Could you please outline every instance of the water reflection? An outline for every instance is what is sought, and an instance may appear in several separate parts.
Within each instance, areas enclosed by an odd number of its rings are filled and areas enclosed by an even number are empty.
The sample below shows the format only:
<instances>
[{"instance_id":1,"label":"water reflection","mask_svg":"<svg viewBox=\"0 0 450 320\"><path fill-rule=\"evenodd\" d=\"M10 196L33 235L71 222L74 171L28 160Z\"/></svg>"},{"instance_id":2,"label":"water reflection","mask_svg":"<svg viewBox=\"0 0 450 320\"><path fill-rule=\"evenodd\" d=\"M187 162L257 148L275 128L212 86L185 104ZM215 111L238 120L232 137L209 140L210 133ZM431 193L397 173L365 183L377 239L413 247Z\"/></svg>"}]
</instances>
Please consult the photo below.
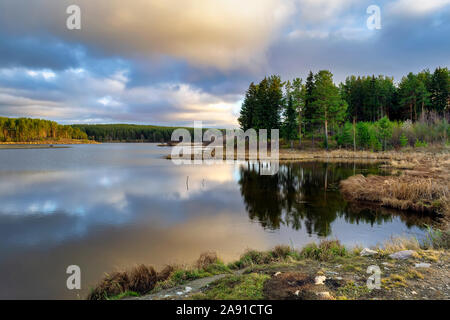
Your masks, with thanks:
<instances>
[{"instance_id":1,"label":"water reflection","mask_svg":"<svg viewBox=\"0 0 450 320\"><path fill-rule=\"evenodd\" d=\"M349 205L342 200L337 189L339 180L358 172L377 173L377 166L343 164L307 163L281 165L279 175L263 176L258 174L258 165L223 164L195 166L175 166L163 157L163 153L170 153L170 149L160 148L150 144L104 144L80 146L64 149L0 150L0 298L76 298L77 294L84 297L88 290L105 272L142 263L160 267L168 263L191 263L204 251L215 250L226 262L235 259L247 248L265 250L278 244L290 243L298 247L325 236L337 238L347 245L374 245L393 235L408 232L421 235L420 220L413 221L410 215ZM82 292L72 292L65 288L66 266L77 263L82 269Z\"/></svg>"},{"instance_id":2,"label":"water reflection","mask_svg":"<svg viewBox=\"0 0 450 320\"><path fill-rule=\"evenodd\" d=\"M258 221L265 228L272 230L277 230L283 225L299 231L303 225L309 235L316 234L322 237L326 237L332 234L331 224L338 218L343 218L347 222L353 224L366 223L371 225L392 222L394 216L398 216L410 227L416 225L420 226L429 221L426 217L411 213L402 213L398 211L347 203L338 192L338 182L356 173L371 174L382 174L376 165L357 166L350 163L338 163L304 162L302 163L288 163L281 165L279 173L273 176L260 175L260 164L249 164L240 168L240 176L239 183L242 196L250 219Z\"/></svg>"}]
</instances>

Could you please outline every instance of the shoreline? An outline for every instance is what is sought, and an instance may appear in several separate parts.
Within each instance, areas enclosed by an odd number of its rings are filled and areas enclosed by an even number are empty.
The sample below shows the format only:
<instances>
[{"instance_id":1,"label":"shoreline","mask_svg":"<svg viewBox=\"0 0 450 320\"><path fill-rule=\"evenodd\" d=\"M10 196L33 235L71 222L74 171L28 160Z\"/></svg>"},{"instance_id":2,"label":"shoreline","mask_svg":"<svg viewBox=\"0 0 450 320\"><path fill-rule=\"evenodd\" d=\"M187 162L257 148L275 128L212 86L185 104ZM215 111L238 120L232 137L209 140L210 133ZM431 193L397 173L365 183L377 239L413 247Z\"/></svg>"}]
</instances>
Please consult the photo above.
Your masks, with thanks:
<instances>
[{"instance_id":1,"label":"shoreline","mask_svg":"<svg viewBox=\"0 0 450 320\"><path fill-rule=\"evenodd\" d=\"M390 300L429 299L450 299L450 271L447 266L450 261L450 253L447 240L447 247L441 247L438 241L420 244L414 239L397 238L371 249L359 247L347 248L340 244L338 240L324 240L317 244L313 243L296 250L289 246L280 245L268 251L248 250L242 254L239 260L226 264L222 262L215 252L202 253L196 263L188 266L170 265L157 272L152 266L140 265L128 271L117 271L106 275L87 297L92 300L102 299L111 300L129 299L142 300L315 300L373 300L386 299ZM381 269L381 281L379 289L368 289L366 285L368 267L376 265Z\"/></svg>"},{"instance_id":2,"label":"shoreline","mask_svg":"<svg viewBox=\"0 0 450 320\"><path fill-rule=\"evenodd\" d=\"M99 144L101 143L91 140L64 139L59 140L34 141L28 142L0 142L0 150L13 149L40 149L61 148L69 148L69 145L93 144Z\"/></svg>"}]
</instances>

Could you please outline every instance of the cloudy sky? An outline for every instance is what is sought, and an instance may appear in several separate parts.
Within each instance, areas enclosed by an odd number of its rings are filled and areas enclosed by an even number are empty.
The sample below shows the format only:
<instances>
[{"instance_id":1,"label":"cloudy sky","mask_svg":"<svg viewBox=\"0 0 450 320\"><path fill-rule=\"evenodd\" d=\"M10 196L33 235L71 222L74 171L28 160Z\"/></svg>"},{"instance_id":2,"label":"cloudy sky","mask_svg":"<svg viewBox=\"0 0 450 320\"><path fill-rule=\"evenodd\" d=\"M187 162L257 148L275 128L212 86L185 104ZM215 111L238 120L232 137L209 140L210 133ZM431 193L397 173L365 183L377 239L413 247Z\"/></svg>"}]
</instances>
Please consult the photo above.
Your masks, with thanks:
<instances>
[{"instance_id":1,"label":"cloudy sky","mask_svg":"<svg viewBox=\"0 0 450 320\"><path fill-rule=\"evenodd\" d=\"M309 70L329 69L334 73L336 82L343 81L347 75L385 74L399 79L407 72L450 65L450 0L173 0L0 0L0 116L17 117L22 116L51 119L63 123L135 123L165 125L191 125L200 119L206 126L223 127L234 127L243 95L250 81L258 81L266 75L279 74L284 79L299 77L305 78ZM67 7L74 4L81 8L81 30L67 30ZM369 15L366 11L369 5L378 5L381 9L381 30L368 30L366 22Z\"/></svg>"}]
</instances>

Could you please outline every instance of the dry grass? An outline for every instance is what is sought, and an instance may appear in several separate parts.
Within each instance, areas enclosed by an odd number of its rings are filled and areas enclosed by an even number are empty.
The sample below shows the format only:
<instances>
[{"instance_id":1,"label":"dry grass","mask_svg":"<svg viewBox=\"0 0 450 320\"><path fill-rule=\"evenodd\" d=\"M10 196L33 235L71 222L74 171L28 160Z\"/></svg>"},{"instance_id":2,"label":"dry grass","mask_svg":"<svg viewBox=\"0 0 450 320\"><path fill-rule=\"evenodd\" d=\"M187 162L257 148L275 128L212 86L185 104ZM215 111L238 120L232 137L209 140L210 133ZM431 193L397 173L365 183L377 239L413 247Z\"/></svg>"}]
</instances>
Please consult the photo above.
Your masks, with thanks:
<instances>
[{"instance_id":1,"label":"dry grass","mask_svg":"<svg viewBox=\"0 0 450 320\"><path fill-rule=\"evenodd\" d=\"M419 241L415 238L395 237L383 243L382 249L378 249L383 252L381 253L388 254L394 253L400 251L409 250L420 251L421 247Z\"/></svg>"},{"instance_id":2,"label":"dry grass","mask_svg":"<svg viewBox=\"0 0 450 320\"><path fill-rule=\"evenodd\" d=\"M396 169L402 169L400 175L384 177L378 176L371 176L365 177L361 175L353 176L339 183L344 197L348 200L368 201L377 203L383 206L404 210L412 210L421 212L438 213L443 215L450 216L450 195L449 191L450 179L450 160L447 153L437 154L430 154L424 153L419 155L415 154L410 154L404 159L390 160L389 167Z\"/></svg>"},{"instance_id":3,"label":"dry grass","mask_svg":"<svg viewBox=\"0 0 450 320\"><path fill-rule=\"evenodd\" d=\"M219 260L216 252L205 252L201 254L196 263L196 267L199 269L206 269L210 266L218 262L218 260Z\"/></svg>"},{"instance_id":4,"label":"dry grass","mask_svg":"<svg viewBox=\"0 0 450 320\"><path fill-rule=\"evenodd\" d=\"M129 276L130 281L128 290L136 292L140 294L144 294L148 292L153 289L158 279L157 274L153 267L149 267L144 265L140 265L131 270L130 277Z\"/></svg>"},{"instance_id":5,"label":"dry grass","mask_svg":"<svg viewBox=\"0 0 450 320\"><path fill-rule=\"evenodd\" d=\"M100 282L90 293L88 296L88 300L101 300L110 298L121 294L128 291L140 294L144 294L150 292L155 286L158 281L164 281L170 276L174 269L170 267L165 268L159 273L156 272L152 266L139 265L128 271L115 272L111 274L107 274Z\"/></svg>"}]
</instances>

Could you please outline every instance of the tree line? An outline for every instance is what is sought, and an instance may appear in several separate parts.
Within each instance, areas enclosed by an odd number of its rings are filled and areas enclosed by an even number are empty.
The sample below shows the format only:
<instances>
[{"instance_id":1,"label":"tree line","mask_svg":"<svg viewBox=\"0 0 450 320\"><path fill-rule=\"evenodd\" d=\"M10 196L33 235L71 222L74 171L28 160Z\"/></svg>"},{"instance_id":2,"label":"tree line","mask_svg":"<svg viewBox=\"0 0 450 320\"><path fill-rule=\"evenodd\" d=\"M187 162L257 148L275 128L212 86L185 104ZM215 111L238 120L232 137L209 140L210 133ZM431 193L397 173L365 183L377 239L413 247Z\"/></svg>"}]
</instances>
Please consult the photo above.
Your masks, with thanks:
<instances>
[{"instance_id":1,"label":"tree line","mask_svg":"<svg viewBox=\"0 0 450 320\"><path fill-rule=\"evenodd\" d=\"M173 127L166 127L146 125L120 124L95 124L91 125L83 124L75 124L74 127L79 129L87 135L91 139L100 142L170 142L172 133L177 128ZM193 134L193 128L185 128L192 131L191 134Z\"/></svg>"},{"instance_id":2,"label":"tree line","mask_svg":"<svg viewBox=\"0 0 450 320\"><path fill-rule=\"evenodd\" d=\"M66 139L88 139L86 133L79 129L69 125L61 125L53 121L37 119L23 118L10 118L0 117L0 142L27 142L51 140Z\"/></svg>"},{"instance_id":3,"label":"tree line","mask_svg":"<svg viewBox=\"0 0 450 320\"><path fill-rule=\"evenodd\" d=\"M371 148L375 145L383 149L396 144L389 142L394 126L401 127L407 119L413 128L418 122L430 126L442 122L443 132L437 135L447 139L447 127L450 109L450 74L447 68L438 67L432 74L428 69L416 74L411 72L396 85L392 77L382 76L350 76L342 83L335 85L331 71L323 70L316 73L310 72L305 82L300 78L283 82L279 76L266 77L259 84L251 83L245 95L238 120L242 129L280 129L281 136L292 145L295 139L302 143L302 138L310 138L314 146L315 139L320 138L324 147L328 148L330 141L329 137L330 133L337 143L340 136L341 146L346 146L348 139L349 129L353 146L356 150L358 140L360 148ZM410 128L403 133L409 132L408 143L413 144L409 139L413 139ZM367 132L370 137L362 139ZM370 143L366 139L373 139Z\"/></svg>"}]
</instances>

